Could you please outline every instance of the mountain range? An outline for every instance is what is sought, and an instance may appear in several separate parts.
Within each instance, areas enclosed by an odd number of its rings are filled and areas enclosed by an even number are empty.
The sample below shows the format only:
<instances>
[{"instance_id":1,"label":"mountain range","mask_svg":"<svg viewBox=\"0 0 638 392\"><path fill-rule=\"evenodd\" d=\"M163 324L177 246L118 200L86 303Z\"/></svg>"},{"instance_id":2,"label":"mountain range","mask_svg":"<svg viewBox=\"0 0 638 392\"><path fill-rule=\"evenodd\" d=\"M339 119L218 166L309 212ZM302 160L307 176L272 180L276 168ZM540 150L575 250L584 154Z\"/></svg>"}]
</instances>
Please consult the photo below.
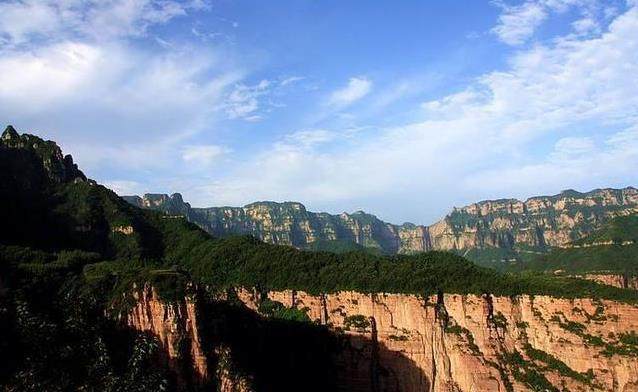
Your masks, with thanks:
<instances>
[{"instance_id":1,"label":"mountain range","mask_svg":"<svg viewBox=\"0 0 638 392\"><path fill-rule=\"evenodd\" d=\"M455 251L473 260L485 263L514 260L525 260L540 253L545 253L554 247L562 247L589 234L613 218L638 213L638 189L631 187L620 189L598 189L583 193L572 190L566 190L557 195L532 197L524 201L513 199L489 200L454 209L441 220L428 226L409 223L398 225L385 222L370 214L360 211L336 215L310 212L299 202L255 202L242 207L225 207L193 208L177 193L170 196L165 194L146 194L142 196L122 196L130 203L138 207L159 210L171 215L182 215L212 235L248 234L268 243L291 246L301 249L343 251L363 248L386 254L408 254L433 250Z\"/></svg>"}]
</instances>

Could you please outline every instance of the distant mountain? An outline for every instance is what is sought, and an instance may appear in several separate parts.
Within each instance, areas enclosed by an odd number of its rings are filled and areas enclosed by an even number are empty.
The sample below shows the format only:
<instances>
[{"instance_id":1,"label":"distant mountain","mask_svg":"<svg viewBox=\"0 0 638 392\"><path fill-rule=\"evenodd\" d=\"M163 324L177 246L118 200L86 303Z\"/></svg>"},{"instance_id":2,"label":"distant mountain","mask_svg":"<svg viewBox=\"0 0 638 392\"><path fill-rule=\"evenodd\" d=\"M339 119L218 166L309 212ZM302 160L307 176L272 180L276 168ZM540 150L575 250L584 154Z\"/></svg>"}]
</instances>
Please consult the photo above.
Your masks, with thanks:
<instances>
[{"instance_id":1,"label":"distant mountain","mask_svg":"<svg viewBox=\"0 0 638 392\"><path fill-rule=\"evenodd\" d=\"M303 204L295 202L255 202L242 207L227 207L193 208L189 204L184 202L180 193L169 196L160 194L147 194L142 197L134 196L126 196L122 198L139 207L160 210L170 215L182 215L214 236L224 236L232 234L248 234L272 244L287 245L302 249L320 249L325 250L354 248L345 244L349 243L358 248L362 247L376 250L387 254L420 252L431 249L426 227L409 224L395 225L384 222L373 215L360 211L335 215L307 211Z\"/></svg>"},{"instance_id":2,"label":"distant mountain","mask_svg":"<svg viewBox=\"0 0 638 392\"><path fill-rule=\"evenodd\" d=\"M432 250L448 250L455 251L477 261L488 263L506 260L528 259L553 247L562 246L589 234L614 217L635 214L638 210L638 190L632 187L621 189L598 189L584 193L568 190L553 196L537 196L524 201L509 199L483 201L460 208L456 208L443 219L429 226L424 226L407 223L396 225L382 221L375 216L361 211L336 215L307 211L303 204L295 202L258 202L239 207L192 208L180 195L147 194L143 196L124 196L126 200L139 207L160 210L172 215L182 215L213 235L250 234L268 243L288 245L303 249L314 248L316 243L322 243L322 249L330 249L330 243L343 245L348 242L388 254L406 254Z\"/></svg>"},{"instance_id":3,"label":"distant mountain","mask_svg":"<svg viewBox=\"0 0 638 392\"><path fill-rule=\"evenodd\" d=\"M615 217L590 234L576 241L558 248L527 263L512 266L512 269L517 270L523 269L557 273L578 274L610 274L630 276L638 276L638 215Z\"/></svg>"}]
</instances>

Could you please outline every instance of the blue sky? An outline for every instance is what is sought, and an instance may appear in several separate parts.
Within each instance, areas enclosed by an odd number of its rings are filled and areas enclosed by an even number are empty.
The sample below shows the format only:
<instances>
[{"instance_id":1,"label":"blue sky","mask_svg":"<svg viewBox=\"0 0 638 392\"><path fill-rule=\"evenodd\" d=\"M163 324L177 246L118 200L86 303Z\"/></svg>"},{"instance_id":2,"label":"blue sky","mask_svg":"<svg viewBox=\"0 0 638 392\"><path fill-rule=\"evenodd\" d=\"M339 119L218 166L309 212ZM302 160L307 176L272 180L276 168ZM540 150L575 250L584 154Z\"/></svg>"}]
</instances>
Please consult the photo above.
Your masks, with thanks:
<instances>
[{"instance_id":1,"label":"blue sky","mask_svg":"<svg viewBox=\"0 0 638 392\"><path fill-rule=\"evenodd\" d=\"M123 194L178 191L195 206L242 205L256 200L301 201L310 209L336 213L363 209L391 222L432 223L453 207L488 198L526 197L573 188L584 191L598 187L638 185L638 3L634 0L439 1L388 1L107 0L0 0L0 120L59 142L91 177Z\"/></svg>"}]
</instances>

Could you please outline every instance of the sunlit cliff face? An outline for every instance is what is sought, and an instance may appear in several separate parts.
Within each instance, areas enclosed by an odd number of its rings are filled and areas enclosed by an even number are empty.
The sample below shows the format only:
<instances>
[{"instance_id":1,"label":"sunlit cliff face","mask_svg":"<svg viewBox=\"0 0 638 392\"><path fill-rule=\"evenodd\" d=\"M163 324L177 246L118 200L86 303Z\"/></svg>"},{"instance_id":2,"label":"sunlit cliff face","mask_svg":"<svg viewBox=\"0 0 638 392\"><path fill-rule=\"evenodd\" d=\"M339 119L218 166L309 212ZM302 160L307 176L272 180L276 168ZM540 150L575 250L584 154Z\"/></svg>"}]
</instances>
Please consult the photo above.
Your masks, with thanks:
<instances>
[{"instance_id":1,"label":"sunlit cliff face","mask_svg":"<svg viewBox=\"0 0 638 392\"><path fill-rule=\"evenodd\" d=\"M267 298L303 310L317 323L327 326L342 342L331 356L336 368L335 378L338 388L345 391L518 391L546 389L551 390L588 391L593 390L638 391L638 348L631 338L632 331L638 330L638 307L617 302L586 299L567 300L543 296L523 296L514 298L467 295L443 295L424 298L410 295L345 292L316 296L294 291L268 292ZM220 318L220 314L205 314L193 298L174 304L166 304L147 288L128 317L129 326L154 333L167 348L169 361L187 361L198 381L214 379L228 391L247 391L259 376L243 373L241 360L232 362L232 346L207 347L200 337L215 331L198 331L195 326L205 319ZM256 311L263 296L249 290L237 290L238 299L249 309ZM281 363L282 373L289 369L289 364ZM233 362L227 369L219 366Z\"/></svg>"}]
</instances>

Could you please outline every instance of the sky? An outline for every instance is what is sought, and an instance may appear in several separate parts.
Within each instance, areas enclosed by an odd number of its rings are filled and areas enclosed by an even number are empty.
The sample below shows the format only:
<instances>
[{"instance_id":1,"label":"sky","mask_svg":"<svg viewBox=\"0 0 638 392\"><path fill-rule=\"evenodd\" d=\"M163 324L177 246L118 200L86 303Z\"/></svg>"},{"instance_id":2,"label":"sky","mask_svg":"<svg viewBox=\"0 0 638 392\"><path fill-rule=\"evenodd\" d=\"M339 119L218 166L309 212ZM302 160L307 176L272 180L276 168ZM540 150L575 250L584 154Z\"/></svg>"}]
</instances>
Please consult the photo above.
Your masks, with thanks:
<instances>
[{"instance_id":1,"label":"sky","mask_svg":"<svg viewBox=\"0 0 638 392\"><path fill-rule=\"evenodd\" d=\"M240 206L257 200L300 201L310 210L335 213L365 210L389 222L429 224L445 215L450 209L484 199L520 198L580 189L638 186L638 0L415 1L320 0L0 0L0 122L57 141L90 177L122 194L179 193L194 206Z\"/></svg>"}]
</instances>

